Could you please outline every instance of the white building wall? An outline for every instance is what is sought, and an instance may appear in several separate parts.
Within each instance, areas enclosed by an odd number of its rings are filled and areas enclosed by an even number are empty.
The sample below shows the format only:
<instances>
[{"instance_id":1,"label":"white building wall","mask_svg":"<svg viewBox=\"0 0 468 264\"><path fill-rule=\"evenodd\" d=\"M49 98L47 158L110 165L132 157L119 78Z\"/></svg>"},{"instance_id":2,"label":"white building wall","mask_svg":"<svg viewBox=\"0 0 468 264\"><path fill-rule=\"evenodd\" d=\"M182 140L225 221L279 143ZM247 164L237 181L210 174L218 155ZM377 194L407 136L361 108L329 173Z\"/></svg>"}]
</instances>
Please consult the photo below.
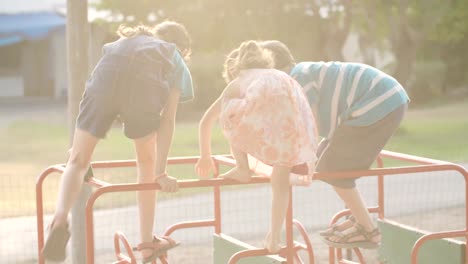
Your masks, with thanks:
<instances>
[{"instance_id":1,"label":"white building wall","mask_svg":"<svg viewBox=\"0 0 468 264\"><path fill-rule=\"evenodd\" d=\"M66 43L65 30L60 30L53 33L51 39L51 50L50 54L52 63L52 75L54 79L54 98L60 98L67 96L67 70L66 47Z\"/></svg>"}]
</instances>

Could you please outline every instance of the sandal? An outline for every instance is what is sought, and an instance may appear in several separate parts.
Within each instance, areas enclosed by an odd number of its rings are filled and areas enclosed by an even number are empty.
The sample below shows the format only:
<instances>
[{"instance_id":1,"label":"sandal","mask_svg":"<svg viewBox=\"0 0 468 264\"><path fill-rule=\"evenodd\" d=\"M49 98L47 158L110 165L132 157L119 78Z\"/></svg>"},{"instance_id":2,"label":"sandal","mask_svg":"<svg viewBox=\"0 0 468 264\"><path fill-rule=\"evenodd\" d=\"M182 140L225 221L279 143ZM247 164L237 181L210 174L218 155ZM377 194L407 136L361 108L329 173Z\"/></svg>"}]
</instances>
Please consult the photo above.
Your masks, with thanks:
<instances>
[{"instance_id":1,"label":"sandal","mask_svg":"<svg viewBox=\"0 0 468 264\"><path fill-rule=\"evenodd\" d=\"M340 232L339 228L343 223L341 224L335 223L325 230L319 232L319 235L323 237L329 237L335 234L335 232ZM354 225L356 222L357 224L355 217L351 215L344 221L349 221Z\"/></svg>"},{"instance_id":2,"label":"sandal","mask_svg":"<svg viewBox=\"0 0 468 264\"><path fill-rule=\"evenodd\" d=\"M330 237L322 237L321 239L328 245L335 248L354 248L358 247L360 248L371 249L378 248L381 242L376 242L372 241L373 238L380 235L378 228L376 228L371 231L366 231L362 225L356 223L355 227L355 231L347 234L343 234L340 232L335 232L334 236L340 237L337 241L333 241L328 238ZM353 237L363 236L365 238L361 240L350 241Z\"/></svg>"},{"instance_id":3,"label":"sandal","mask_svg":"<svg viewBox=\"0 0 468 264\"><path fill-rule=\"evenodd\" d=\"M167 236L162 236L164 237L159 238L156 236L154 236L152 242L146 242L140 243L137 247L132 249L139 251L146 249L151 249L153 253L149 256L143 259L142 263L144 264L146 263L150 263L155 260L160 256L164 254L169 250L179 245L180 243Z\"/></svg>"},{"instance_id":4,"label":"sandal","mask_svg":"<svg viewBox=\"0 0 468 264\"><path fill-rule=\"evenodd\" d=\"M53 221L50 228L50 231L44 246L42 252L43 257L47 260L60 262L66 260L66 246L70 237L70 233L68 229L68 224L61 226L53 227L54 223Z\"/></svg>"}]
</instances>

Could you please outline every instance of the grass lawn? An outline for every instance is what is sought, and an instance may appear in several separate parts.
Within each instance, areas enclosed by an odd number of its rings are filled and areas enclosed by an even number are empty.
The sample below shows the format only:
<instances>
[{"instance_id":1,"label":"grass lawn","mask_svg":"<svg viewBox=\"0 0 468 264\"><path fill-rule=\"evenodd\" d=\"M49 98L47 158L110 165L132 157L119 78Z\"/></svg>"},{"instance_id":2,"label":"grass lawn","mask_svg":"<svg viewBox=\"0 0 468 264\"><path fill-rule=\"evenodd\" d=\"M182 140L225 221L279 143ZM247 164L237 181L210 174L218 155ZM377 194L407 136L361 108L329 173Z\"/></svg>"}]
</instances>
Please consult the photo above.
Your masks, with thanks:
<instances>
[{"instance_id":1,"label":"grass lawn","mask_svg":"<svg viewBox=\"0 0 468 264\"><path fill-rule=\"evenodd\" d=\"M0 173L2 190L0 194L0 217L35 214L35 194L34 189L36 176L48 166L66 161L68 145L68 133L66 124L54 124L43 121L19 120L0 130L0 149L5 150L0 153ZM468 162L468 100L426 109L410 110L401 127L386 147L387 150L461 163ZM134 152L132 143L124 137L118 127L111 130L106 140L101 141L97 147L93 160L103 160L134 159ZM198 123L185 121L177 124L170 156L189 156L198 155ZM114 182L134 182L136 178L134 169L128 170L96 171L98 177ZM54 208L57 188L57 177L52 177L44 187L46 193L45 202L46 209L50 212ZM219 127L215 127L212 143L214 154L228 154L228 145L223 136ZM180 179L197 178L193 171L193 166L169 167L169 172ZM129 192L119 205L115 205L111 199L104 199L98 206L120 206L134 202L134 194Z\"/></svg>"},{"instance_id":2,"label":"grass lawn","mask_svg":"<svg viewBox=\"0 0 468 264\"><path fill-rule=\"evenodd\" d=\"M444 160L453 162L464 163L468 162L468 100L466 99L456 103L425 109L425 108L410 110L404 120L401 126L384 149L399 152L436 159Z\"/></svg>"}]
</instances>

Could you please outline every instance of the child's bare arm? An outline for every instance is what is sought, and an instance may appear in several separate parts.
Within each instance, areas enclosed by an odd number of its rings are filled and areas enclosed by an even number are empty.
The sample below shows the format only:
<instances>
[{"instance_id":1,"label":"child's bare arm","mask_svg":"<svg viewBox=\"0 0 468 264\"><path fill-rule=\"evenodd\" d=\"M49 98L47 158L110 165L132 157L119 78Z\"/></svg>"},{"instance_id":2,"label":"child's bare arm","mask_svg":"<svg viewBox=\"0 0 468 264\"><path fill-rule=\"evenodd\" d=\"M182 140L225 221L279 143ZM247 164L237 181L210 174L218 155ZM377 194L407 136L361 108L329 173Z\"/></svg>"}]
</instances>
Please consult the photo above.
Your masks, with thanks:
<instances>
[{"instance_id":1,"label":"child's bare arm","mask_svg":"<svg viewBox=\"0 0 468 264\"><path fill-rule=\"evenodd\" d=\"M206 178L212 169L214 169L214 165L211 156L211 138L212 128L215 122L219 117L221 109L221 105L223 96L222 94L208 109L203 116L200 122L199 127L199 142L200 158L195 167L197 174L202 177Z\"/></svg>"},{"instance_id":2,"label":"child's bare arm","mask_svg":"<svg viewBox=\"0 0 468 264\"><path fill-rule=\"evenodd\" d=\"M214 124L219 117L221 111L222 101L228 98L239 97L239 90L237 86L234 81L227 85L227 86L219 97L208 109L203 116L200 122L199 127L199 142L200 158L195 167L197 174L203 178L208 177L211 170L214 170L214 164L211 158L211 135Z\"/></svg>"}]
</instances>

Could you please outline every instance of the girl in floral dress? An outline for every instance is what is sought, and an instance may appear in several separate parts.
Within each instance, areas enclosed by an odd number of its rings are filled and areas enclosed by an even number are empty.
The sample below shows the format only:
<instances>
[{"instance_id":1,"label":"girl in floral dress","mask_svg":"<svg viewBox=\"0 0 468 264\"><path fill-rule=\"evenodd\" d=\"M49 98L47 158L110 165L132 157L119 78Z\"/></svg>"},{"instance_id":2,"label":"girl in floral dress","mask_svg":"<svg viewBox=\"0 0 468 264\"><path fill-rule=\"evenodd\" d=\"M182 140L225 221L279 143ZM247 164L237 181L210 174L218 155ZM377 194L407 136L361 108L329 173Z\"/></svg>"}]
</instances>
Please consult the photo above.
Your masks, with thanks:
<instances>
[{"instance_id":1,"label":"girl in floral dress","mask_svg":"<svg viewBox=\"0 0 468 264\"><path fill-rule=\"evenodd\" d=\"M202 178L206 178L214 168L214 164L211 158L211 130L215 121L219 118L225 136L229 141L232 153L236 161L236 167L220 176L237 180L241 182L249 182L251 175L248 159L249 155L260 161L273 167L271 176L272 192L272 209L270 230L265 241L266 248L274 254L280 250L280 235L287 208L289 196L289 173L297 173L311 177L315 168L317 142L317 135L313 115L301 86L286 73L273 69L273 60L270 53L262 48L254 41L249 41L241 44L240 48L231 52L226 61L224 76L228 84L221 96L214 102L206 112L200 122L200 158L195 167L197 172Z\"/></svg>"}]
</instances>

